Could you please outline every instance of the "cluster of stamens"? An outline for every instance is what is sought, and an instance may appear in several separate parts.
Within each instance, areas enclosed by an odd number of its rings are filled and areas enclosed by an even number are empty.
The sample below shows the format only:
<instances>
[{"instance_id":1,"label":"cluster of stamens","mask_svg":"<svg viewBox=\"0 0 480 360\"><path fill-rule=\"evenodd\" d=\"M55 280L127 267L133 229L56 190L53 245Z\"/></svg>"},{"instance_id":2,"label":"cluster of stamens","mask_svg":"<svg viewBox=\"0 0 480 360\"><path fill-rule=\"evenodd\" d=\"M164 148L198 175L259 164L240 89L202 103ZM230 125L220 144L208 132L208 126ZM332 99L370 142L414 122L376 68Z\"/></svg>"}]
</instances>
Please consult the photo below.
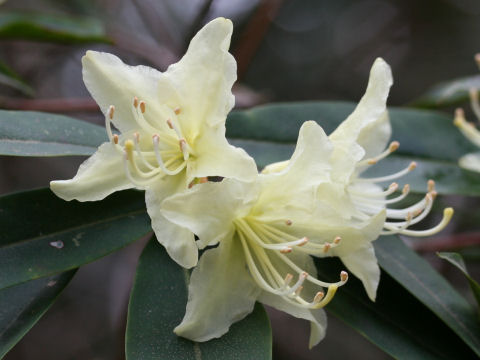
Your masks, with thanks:
<instances>
[{"instance_id":1,"label":"cluster of stamens","mask_svg":"<svg viewBox=\"0 0 480 360\"><path fill-rule=\"evenodd\" d=\"M313 255L323 255L340 243L340 237L336 237L330 242L314 243L305 237L298 239L281 228L285 228L274 223L267 223L251 217L234 220L234 222L238 236L242 244L250 273L257 285L264 290L281 297L288 302L301 307L311 309L317 309L326 306L332 299L338 287L346 283L349 275L343 270L340 275L340 281L333 283L321 281L310 275L293 262L287 254L293 251L297 251ZM306 280L320 289L309 302L301 295ZM291 269L291 273L281 273L272 261L272 257L283 263L282 269L286 267ZM288 226L292 225L292 220L287 220L282 223ZM291 284L295 277L292 273L297 274L297 281ZM327 287L327 294L322 290Z\"/></svg>"},{"instance_id":2,"label":"cluster of stamens","mask_svg":"<svg viewBox=\"0 0 480 360\"><path fill-rule=\"evenodd\" d=\"M188 159L194 152L183 135L177 116L181 113L180 107L166 110L168 116L163 124L157 122L161 120L147 119L145 115L147 108L145 101L139 101L136 96L132 102L132 116L138 126L138 131L132 134L132 138L124 140L121 145L121 136L112 133L112 122L114 118L115 106L110 106L105 117L105 124L108 138L122 156L125 174L132 183L139 188L144 188L153 181L166 175L175 175L185 169ZM140 132L144 134L151 134L152 138L151 143L141 143Z\"/></svg>"},{"instance_id":3,"label":"cluster of stamens","mask_svg":"<svg viewBox=\"0 0 480 360\"><path fill-rule=\"evenodd\" d=\"M433 180L428 180L427 192L424 198L418 202L408 207L401 209L390 208L389 205L397 203L406 198L410 190L410 186L408 184L403 187L400 195L392 198L387 198L398 190L399 186L396 182L391 183L385 191L381 192L368 192L356 190L355 186L362 183L377 183L388 182L399 178L407 174L416 168L416 162L411 162L409 166L393 174L387 176L372 178L356 178L349 187L348 191L359 212L357 216L361 221L368 220L382 209L386 209L387 222L385 221L383 230L380 235L399 234L418 237L434 235L444 229L449 222L453 214L453 208L445 208L443 214L442 220L435 226L426 230L412 230L407 228L422 221L430 212L437 194L435 190L435 184ZM374 165L380 160L385 158L399 147L399 143L395 141L390 144L387 150L374 158L362 160L357 166L362 166Z\"/></svg>"}]
</instances>

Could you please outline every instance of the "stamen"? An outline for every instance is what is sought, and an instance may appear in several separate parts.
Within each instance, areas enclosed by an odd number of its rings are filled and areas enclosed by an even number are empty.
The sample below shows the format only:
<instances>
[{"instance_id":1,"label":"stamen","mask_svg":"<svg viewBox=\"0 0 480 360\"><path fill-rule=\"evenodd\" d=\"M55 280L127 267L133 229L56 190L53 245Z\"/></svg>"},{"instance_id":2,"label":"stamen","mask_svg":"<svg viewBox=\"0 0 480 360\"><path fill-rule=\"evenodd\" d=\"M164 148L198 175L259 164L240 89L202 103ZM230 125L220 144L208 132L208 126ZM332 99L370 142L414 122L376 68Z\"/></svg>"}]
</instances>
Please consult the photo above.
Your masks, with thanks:
<instances>
[{"instance_id":1,"label":"stamen","mask_svg":"<svg viewBox=\"0 0 480 360\"><path fill-rule=\"evenodd\" d=\"M400 145L398 141L395 141L391 142L386 150L378 155L372 158L365 159L357 163L357 166L373 165L377 163L379 161L385 158L398 149L399 145Z\"/></svg>"},{"instance_id":2,"label":"stamen","mask_svg":"<svg viewBox=\"0 0 480 360\"><path fill-rule=\"evenodd\" d=\"M292 248L290 247L285 247L281 249L280 248L280 252L283 254L289 253L292 252Z\"/></svg>"},{"instance_id":3,"label":"stamen","mask_svg":"<svg viewBox=\"0 0 480 360\"><path fill-rule=\"evenodd\" d=\"M107 113L105 117L105 125L107 133L108 139L113 142L113 138L111 124L111 120L113 119L115 107L112 105L110 105L107 111Z\"/></svg>"},{"instance_id":4,"label":"stamen","mask_svg":"<svg viewBox=\"0 0 480 360\"><path fill-rule=\"evenodd\" d=\"M476 53L478 54L475 54L474 59L478 66L480 67L480 53Z\"/></svg>"},{"instance_id":5,"label":"stamen","mask_svg":"<svg viewBox=\"0 0 480 360\"><path fill-rule=\"evenodd\" d=\"M184 137L180 129L171 119L167 119L167 124L169 127L169 128L174 130L179 140L180 139L184 139Z\"/></svg>"},{"instance_id":6,"label":"stamen","mask_svg":"<svg viewBox=\"0 0 480 360\"><path fill-rule=\"evenodd\" d=\"M311 308L316 309L322 308L326 306L333 298L338 288L338 286L336 285L331 285L328 287L327 294L320 302L316 303L314 298L314 304L312 304Z\"/></svg>"},{"instance_id":7,"label":"stamen","mask_svg":"<svg viewBox=\"0 0 480 360\"><path fill-rule=\"evenodd\" d=\"M299 296L302 290L303 290L303 286L299 286L301 287L297 287L299 288L295 290L297 291L294 292L295 296Z\"/></svg>"},{"instance_id":8,"label":"stamen","mask_svg":"<svg viewBox=\"0 0 480 360\"><path fill-rule=\"evenodd\" d=\"M144 165L151 170L153 170L156 168L150 164L145 158L143 155L142 151L140 149L139 144L140 140L140 136L138 132L136 132L133 134L135 149L138 156L141 160Z\"/></svg>"},{"instance_id":9,"label":"stamen","mask_svg":"<svg viewBox=\"0 0 480 360\"><path fill-rule=\"evenodd\" d=\"M389 235L401 233L401 234L410 226L413 216L411 213L408 213L406 217L406 221L401 223L403 225L399 226L398 226L394 223L385 222L384 225L385 230L380 232L381 235Z\"/></svg>"},{"instance_id":10,"label":"stamen","mask_svg":"<svg viewBox=\"0 0 480 360\"><path fill-rule=\"evenodd\" d=\"M428 180L427 184L427 188L428 192L433 192L435 189L435 184L434 180L430 179L431 180Z\"/></svg>"},{"instance_id":11,"label":"stamen","mask_svg":"<svg viewBox=\"0 0 480 360\"><path fill-rule=\"evenodd\" d=\"M175 175L179 173L184 169L186 165L185 161L176 169L172 171L168 169L167 168L161 156L159 148L159 136L158 134L154 134L152 138L153 140L154 151L158 165L165 174L170 175Z\"/></svg>"},{"instance_id":12,"label":"stamen","mask_svg":"<svg viewBox=\"0 0 480 360\"><path fill-rule=\"evenodd\" d=\"M183 138L179 140L179 144L181 151L182 151L184 160L187 161L189 157L189 152L188 148L189 148L187 143L185 139L184 140Z\"/></svg>"},{"instance_id":13,"label":"stamen","mask_svg":"<svg viewBox=\"0 0 480 360\"><path fill-rule=\"evenodd\" d=\"M341 281L345 283L346 282L348 281L348 273L345 271L341 271L340 275Z\"/></svg>"},{"instance_id":14,"label":"stamen","mask_svg":"<svg viewBox=\"0 0 480 360\"><path fill-rule=\"evenodd\" d=\"M181 108L180 107L176 107L174 110L174 112L176 115L180 114L181 110Z\"/></svg>"},{"instance_id":15,"label":"stamen","mask_svg":"<svg viewBox=\"0 0 480 360\"><path fill-rule=\"evenodd\" d=\"M293 279L293 275L289 273L288 273L285 278L284 281L284 286L286 287L290 284Z\"/></svg>"},{"instance_id":16,"label":"stamen","mask_svg":"<svg viewBox=\"0 0 480 360\"><path fill-rule=\"evenodd\" d=\"M408 167L396 173L387 176L374 178L359 178L354 181L358 182L380 182L389 181L403 176L415 169L417 165L416 162L411 162Z\"/></svg>"},{"instance_id":17,"label":"stamen","mask_svg":"<svg viewBox=\"0 0 480 360\"><path fill-rule=\"evenodd\" d=\"M399 186L397 183L394 182L389 185L388 189L382 192L371 193L367 192L356 191L356 190L351 188L351 187L348 188L348 192L353 195L364 198L370 197L368 198L384 198L389 195L393 194L397 190Z\"/></svg>"},{"instance_id":18,"label":"stamen","mask_svg":"<svg viewBox=\"0 0 480 360\"><path fill-rule=\"evenodd\" d=\"M456 125L464 135L466 137L472 142L476 145L480 147L480 133L475 127L475 126L467 122L464 116L464 114L463 109L460 108L456 109L455 114L454 125Z\"/></svg>"},{"instance_id":19,"label":"stamen","mask_svg":"<svg viewBox=\"0 0 480 360\"><path fill-rule=\"evenodd\" d=\"M426 200L426 205L425 209L420 210L415 212L416 213L412 213L412 218L409 224L409 226L419 223L422 220L429 214L433 206L433 198L431 193L428 193L425 198ZM387 224L397 226L401 226L405 225L405 222L387 222Z\"/></svg>"},{"instance_id":20,"label":"stamen","mask_svg":"<svg viewBox=\"0 0 480 360\"><path fill-rule=\"evenodd\" d=\"M418 231L412 230L403 230L402 229L401 234L409 236L421 237L430 236L435 234L441 231L447 226L450 221L452 217L454 212L453 208L445 208L443 213L443 217L439 224L432 228L427 230Z\"/></svg>"},{"instance_id":21,"label":"stamen","mask_svg":"<svg viewBox=\"0 0 480 360\"><path fill-rule=\"evenodd\" d=\"M114 144L118 145L119 139L118 135L116 134L114 134L112 139Z\"/></svg>"},{"instance_id":22,"label":"stamen","mask_svg":"<svg viewBox=\"0 0 480 360\"><path fill-rule=\"evenodd\" d=\"M288 219L285 221L285 223L287 226L291 226L292 225L292 221Z\"/></svg>"},{"instance_id":23,"label":"stamen","mask_svg":"<svg viewBox=\"0 0 480 360\"><path fill-rule=\"evenodd\" d=\"M323 291L318 291L313 300L313 303L318 303L323 299L325 295Z\"/></svg>"},{"instance_id":24,"label":"stamen","mask_svg":"<svg viewBox=\"0 0 480 360\"><path fill-rule=\"evenodd\" d=\"M133 107L136 108L138 107L138 98L135 96L133 99Z\"/></svg>"},{"instance_id":25,"label":"stamen","mask_svg":"<svg viewBox=\"0 0 480 360\"><path fill-rule=\"evenodd\" d=\"M335 237L335 238L333 242L335 243L333 244L339 244L341 240L341 238L342 237L339 236Z\"/></svg>"},{"instance_id":26,"label":"stamen","mask_svg":"<svg viewBox=\"0 0 480 360\"><path fill-rule=\"evenodd\" d=\"M329 243L325 243L323 247L323 252L326 253L330 250L331 246L331 244Z\"/></svg>"}]
</instances>

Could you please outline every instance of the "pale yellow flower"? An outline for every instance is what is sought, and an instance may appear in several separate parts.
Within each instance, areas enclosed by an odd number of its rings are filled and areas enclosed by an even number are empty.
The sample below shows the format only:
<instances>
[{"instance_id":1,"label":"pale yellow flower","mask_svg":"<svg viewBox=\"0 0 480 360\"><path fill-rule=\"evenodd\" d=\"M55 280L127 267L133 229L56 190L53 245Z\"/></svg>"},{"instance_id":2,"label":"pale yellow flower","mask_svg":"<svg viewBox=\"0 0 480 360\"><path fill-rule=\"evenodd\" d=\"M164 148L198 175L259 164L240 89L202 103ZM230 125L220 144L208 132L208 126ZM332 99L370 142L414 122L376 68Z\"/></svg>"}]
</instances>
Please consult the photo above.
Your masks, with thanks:
<instances>
[{"instance_id":1,"label":"pale yellow flower","mask_svg":"<svg viewBox=\"0 0 480 360\"><path fill-rule=\"evenodd\" d=\"M193 234L167 221L159 211L159 204L165 197L185 189L199 178L218 176L243 180L252 180L257 174L255 162L242 150L229 145L225 137L225 121L228 113L234 105L234 97L230 90L236 78L236 62L228 51L232 30L232 22L222 17L210 22L196 34L183 58L177 63L172 65L163 73L145 66L128 66L112 54L88 51L82 60L84 82L104 113L109 141L101 145L96 153L81 165L76 176L71 180L51 182L51 189L60 197L66 200L92 201L101 199L116 191L131 188L146 189L146 204L157 238L166 248L171 257L184 267L193 267L197 262L198 256ZM112 129L112 124L121 132L117 136Z\"/></svg>"},{"instance_id":2,"label":"pale yellow flower","mask_svg":"<svg viewBox=\"0 0 480 360\"><path fill-rule=\"evenodd\" d=\"M327 156L318 158L317 153L330 154L332 150L324 131L313 122L307 122L302 127L295 152L285 169L277 173L261 175L253 182L243 182L233 179L199 185L186 192L173 195L162 202L161 209L166 218L180 226L187 228L199 237L198 244L200 248L219 244L216 248L206 250L192 274L189 286L189 294L185 317L175 331L179 335L195 341L205 341L224 334L232 323L241 319L252 311L256 300L297 317L311 321L310 347L318 343L325 335L326 318L322 308L331 300L338 286L343 285L347 279L347 274L343 271L338 283L327 283L316 279L317 272L310 255L321 257L347 244L350 248L369 243L382 227L384 215L365 223L350 224L345 228L343 219L333 215L330 206L316 199L316 189L320 183L329 182L331 168Z\"/></svg>"},{"instance_id":3,"label":"pale yellow flower","mask_svg":"<svg viewBox=\"0 0 480 360\"><path fill-rule=\"evenodd\" d=\"M372 67L366 92L354 111L328 138L332 148L331 154L318 152L319 162L327 158L331 168L331 181L319 184L316 197L321 201L329 203L335 215L344 219L345 227L356 226L375 219L384 214L383 225L371 239L373 242L379 235L400 234L411 236L430 236L442 230L448 223L453 213L451 208L445 209L443 218L439 224L431 229L419 231L409 229L410 226L418 223L427 216L431 209L436 195L433 181L429 181L427 194L420 202L402 209L392 208L390 206L402 200L408 195L409 186L405 185L400 196L390 197L399 187L397 183L391 183L385 191L380 184L398 179L414 169L417 164L413 163L396 173L376 178L366 178L361 176L362 172L386 157L398 148L398 142L392 142L387 146L391 133L391 129L386 104L389 90L393 82L390 67L381 59L377 59ZM374 301L380 278L380 272L372 243L365 243L361 246L354 246L344 241L341 246L328 253L333 256L339 256L349 271L361 280L370 298ZM262 173L277 172L287 166L288 162L282 162L267 166Z\"/></svg>"}]
</instances>

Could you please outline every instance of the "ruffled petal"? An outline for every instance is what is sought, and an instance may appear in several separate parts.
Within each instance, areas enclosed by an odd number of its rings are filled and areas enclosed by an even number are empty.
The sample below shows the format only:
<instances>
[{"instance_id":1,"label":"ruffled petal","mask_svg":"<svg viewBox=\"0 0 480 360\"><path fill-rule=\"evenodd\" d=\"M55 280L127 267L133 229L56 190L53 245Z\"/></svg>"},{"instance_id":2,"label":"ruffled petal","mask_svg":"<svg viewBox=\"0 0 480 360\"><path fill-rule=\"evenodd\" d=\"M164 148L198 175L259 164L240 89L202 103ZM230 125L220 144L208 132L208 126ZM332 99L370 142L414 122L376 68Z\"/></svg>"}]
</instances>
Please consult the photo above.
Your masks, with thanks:
<instances>
[{"instance_id":1,"label":"ruffled petal","mask_svg":"<svg viewBox=\"0 0 480 360\"><path fill-rule=\"evenodd\" d=\"M165 176L149 186L146 190L145 197L146 201L147 211L151 219L153 229L158 240L165 248L172 259L185 268L190 268L196 265L198 260L198 249L195 242L194 234L188 229L171 222L162 215L161 208L161 204L164 199L169 196L185 189L185 176L181 174L174 176Z\"/></svg>"},{"instance_id":2,"label":"ruffled petal","mask_svg":"<svg viewBox=\"0 0 480 360\"><path fill-rule=\"evenodd\" d=\"M121 132L137 129L138 125L132 115L133 99L136 96L148 104L148 114L155 113L157 105L157 83L161 76L160 72L152 68L143 65L137 66L132 66L124 64L119 58L114 55L107 53L91 51L87 51L86 55L82 58L83 72L83 79L86 86L92 96L98 104L102 112L106 114L110 105L115 105L115 114L112 121Z\"/></svg>"},{"instance_id":3,"label":"ruffled petal","mask_svg":"<svg viewBox=\"0 0 480 360\"><path fill-rule=\"evenodd\" d=\"M459 166L465 169L473 171L480 172L480 153L476 152L478 153L472 153L462 156L459 160Z\"/></svg>"},{"instance_id":4,"label":"ruffled petal","mask_svg":"<svg viewBox=\"0 0 480 360\"><path fill-rule=\"evenodd\" d=\"M181 113L178 119L188 139L195 134L200 133L200 129L205 126L216 126L225 122L226 116L234 105L234 97L231 92L231 88L236 79L236 63L232 55L228 52L233 26L231 21L224 18L217 18L205 25L195 36L191 41L187 52L179 62L170 66L165 73L178 92L179 97L183 99L181 107Z\"/></svg>"},{"instance_id":5,"label":"ruffled petal","mask_svg":"<svg viewBox=\"0 0 480 360\"><path fill-rule=\"evenodd\" d=\"M205 341L222 336L227 332L231 324L242 319L252 311L257 297L260 291L247 271L245 260L240 242L236 239L229 238L223 240L217 248L207 250L201 257L197 267L193 270L188 289L189 294L185 315L181 323L173 330L176 334L194 341Z\"/></svg>"},{"instance_id":6,"label":"ruffled petal","mask_svg":"<svg viewBox=\"0 0 480 360\"><path fill-rule=\"evenodd\" d=\"M195 150L199 157L192 159L188 162L187 173L188 182L192 180L196 177L217 176L245 181L254 181L258 173L255 161L243 149L232 146L226 140L224 132L205 132L200 139L196 140Z\"/></svg>"},{"instance_id":7,"label":"ruffled petal","mask_svg":"<svg viewBox=\"0 0 480 360\"><path fill-rule=\"evenodd\" d=\"M245 216L248 212L252 203L256 198L258 189L254 183L247 183L236 181L232 179L225 179L221 182L211 182L196 185L191 189L185 192L176 194L164 200L161 205L161 213L170 221L193 232L199 237L198 246L202 248L208 245L214 245L221 239L232 233L234 229L233 220L238 217Z\"/></svg>"},{"instance_id":8,"label":"ruffled petal","mask_svg":"<svg viewBox=\"0 0 480 360\"><path fill-rule=\"evenodd\" d=\"M114 147L111 143L103 143L93 155L80 165L77 173L73 179L52 181L50 185L51 190L58 196L63 199L69 201L73 199L80 201L94 201L102 199L114 192L134 187L127 178L124 172L122 155Z\"/></svg>"},{"instance_id":9,"label":"ruffled petal","mask_svg":"<svg viewBox=\"0 0 480 360\"><path fill-rule=\"evenodd\" d=\"M280 171L260 175L259 180L262 186L262 191L258 203L255 208L258 213L268 214L274 217L279 211L285 213L286 208L290 214L296 210L311 212L316 205L316 188L322 183L330 180L330 165L329 160L332 148L327 136L321 127L313 121L307 121L302 126L300 130L295 151L285 168L279 167Z\"/></svg>"},{"instance_id":10,"label":"ruffled petal","mask_svg":"<svg viewBox=\"0 0 480 360\"><path fill-rule=\"evenodd\" d=\"M377 58L372 67L366 92L362 98L354 111L346 120L342 122L330 136L330 140L334 143L334 149L331 160L334 167L332 177L341 182L346 183L350 180L350 176L355 172L355 166L358 161L365 157L373 157L382 151L385 147L390 136L391 130L386 108L386 102L393 79L389 65L380 58Z\"/></svg>"},{"instance_id":11,"label":"ruffled petal","mask_svg":"<svg viewBox=\"0 0 480 360\"><path fill-rule=\"evenodd\" d=\"M374 248L371 244L365 244L365 246L340 258L349 271L361 280L368 295L371 300L375 302L376 294L380 279L380 269L375 255Z\"/></svg>"}]
</instances>

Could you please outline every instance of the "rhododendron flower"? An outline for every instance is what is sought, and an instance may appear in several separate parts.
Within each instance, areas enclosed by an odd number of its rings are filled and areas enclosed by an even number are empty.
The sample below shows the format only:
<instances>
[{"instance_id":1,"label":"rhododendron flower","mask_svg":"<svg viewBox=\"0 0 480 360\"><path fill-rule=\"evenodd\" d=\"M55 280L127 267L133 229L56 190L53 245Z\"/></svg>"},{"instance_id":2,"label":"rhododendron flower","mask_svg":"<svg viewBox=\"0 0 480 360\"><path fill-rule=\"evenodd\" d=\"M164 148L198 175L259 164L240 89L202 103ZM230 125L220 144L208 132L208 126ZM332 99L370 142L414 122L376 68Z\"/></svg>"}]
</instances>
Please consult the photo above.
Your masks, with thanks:
<instances>
[{"instance_id":1,"label":"rhododendron flower","mask_svg":"<svg viewBox=\"0 0 480 360\"><path fill-rule=\"evenodd\" d=\"M99 200L116 191L131 188L146 189L146 203L155 233L172 258L184 267L193 267L197 262L198 250L192 233L167 221L159 211L159 204L167 196L186 189L188 185L208 176L219 176L251 181L257 174L255 163L244 151L229 145L225 137L225 119L235 103L231 88L236 78L236 62L228 51L232 30L232 22L221 17L210 22L196 34L183 58L177 63L172 65L163 73L145 66L128 66L114 55L90 51L82 58L84 82L104 113L109 142L102 144L96 153L81 165L75 177L71 180L51 182L51 189L60 197L66 200L76 199L80 201ZM120 134L112 132L112 124L119 130Z\"/></svg>"},{"instance_id":2,"label":"rhododendron flower","mask_svg":"<svg viewBox=\"0 0 480 360\"><path fill-rule=\"evenodd\" d=\"M372 240L380 235L397 234L412 236L430 236L442 230L448 223L453 213L451 208L445 209L443 218L439 224L431 229L420 231L408 229L408 227L419 222L427 216L431 209L436 194L433 181L428 181L428 192L422 200L411 206L401 209L396 209L389 207L408 196L409 186L405 185L400 196L389 198L400 187L393 181L385 191L379 184L399 179L417 166L414 162L397 173L375 178L362 177L362 172L386 157L398 148L399 143L394 141L387 146L391 133L391 129L386 104L389 90L393 82L390 67L380 58L373 64L366 92L354 111L328 138L332 148L332 153L316 153L322 164L326 158L331 167L331 181L319 184L316 196L319 200L330 203L337 215L343 217L349 227L385 214L383 225ZM380 277L380 272L372 243L364 243L362 247L354 247L355 251L346 251L341 247L332 250L328 255L339 256L349 271L356 275L363 283L370 298L374 301ZM263 172L270 173L280 171L287 166L287 161L268 165Z\"/></svg>"},{"instance_id":3,"label":"rhododendron flower","mask_svg":"<svg viewBox=\"0 0 480 360\"><path fill-rule=\"evenodd\" d=\"M216 248L206 250L191 274L188 302L184 319L175 329L175 333L195 341L205 341L224 334L232 323L241 319L252 311L256 300L298 317L311 321L310 347L318 343L325 335L326 318L322 308L331 300L338 286L343 285L347 279L347 273L342 272L338 283L327 283L316 279L316 270L310 255L323 256L330 251L344 247L359 246L369 242L377 235L383 225L384 213L363 223L344 225L343 219L335 216L329 205L316 198L316 189L319 184L330 181L331 166L328 161L329 156L319 157L318 154L331 154L332 148L323 130L313 122L306 122L301 128L296 149L288 165L284 170L273 174L259 175L255 182L243 182L233 179L199 185L184 193L178 193L164 200L161 206L162 212L168 220L188 229L197 235L200 249L219 244Z\"/></svg>"}]
</instances>

